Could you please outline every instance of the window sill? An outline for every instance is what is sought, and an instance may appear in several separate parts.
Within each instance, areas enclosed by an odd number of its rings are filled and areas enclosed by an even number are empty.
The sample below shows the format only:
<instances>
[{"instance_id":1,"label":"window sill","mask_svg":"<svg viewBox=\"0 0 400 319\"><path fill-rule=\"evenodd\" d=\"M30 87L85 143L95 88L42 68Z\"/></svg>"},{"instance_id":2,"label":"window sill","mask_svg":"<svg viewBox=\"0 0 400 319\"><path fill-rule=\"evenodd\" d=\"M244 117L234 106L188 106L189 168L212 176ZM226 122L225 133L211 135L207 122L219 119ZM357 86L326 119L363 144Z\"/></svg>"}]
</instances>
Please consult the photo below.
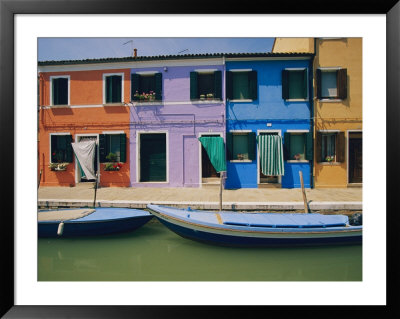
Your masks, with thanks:
<instances>
[{"instance_id":1,"label":"window sill","mask_svg":"<svg viewBox=\"0 0 400 319\"><path fill-rule=\"evenodd\" d=\"M318 164L326 166L339 166L343 163L339 162L319 162Z\"/></svg>"},{"instance_id":2,"label":"window sill","mask_svg":"<svg viewBox=\"0 0 400 319\"><path fill-rule=\"evenodd\" d=\"M306 102L309 100L307 99L285 99L286 102Z\"/></svg>"},{"instance_id":3,"label":"window sill","mask_svg":"<svg viewBox=\"0 0 400 319\"><path fill-rule=\"evenodd\" d=\"M104 106L125 106L125 104L121 102L117 102L119 103L106 103L102 105Z\"/></svg>"},{"instance_id":4,"label":"window sill","mask_svg":"<svg viewBox=\"0 0 400 319\"><path fill-rule=\"evenodd\" d=\"M309 160L288 160L285 162L290 163L309 163Z\"/></svg>"},{"instance_id":5,"label":"window sill","mask_svg":"<svg viewBox=\"0 0 400 319\"><path fill-rule=\"evenodd\" d=\"M163 101L146 101L144 102L132 102L133 104L133 106L156 106L163 105Z\"/></svg>"},{"instance_id":6,"label":"window sill","mask_svg":"<svg viewBox=\"0 0 400 319\"><path fill-rule=\"evenodd\" d=\"M222 103L222 100L218 99L214 99L206 100L208 99L201 100L203 99L199 99L197 100L191 100L191 103L194 104L218 104Z\"/></svg>"},{"instance_id":7,"label":"window sill","mask_svg":"<svg viewBox=\"0 0 400 319\"><path fill-rule=\"evenodd\" d=\"M250 163L253 161L251 160L230 160L231 163Z\"/></svg>"},{"instance_id":8,"label":"window sill","mask_svg":"<svg viewBox=\"0 0 400 319\"><path fill-rule=\"evenodd\" d=\"M229 100L229 102L240 103L240 102L243 103L253 102L255 100L249 99L232 99L234 100Z\"/></svg>"},{"instance_id":9,"label":"window sill","mask_svg":"<svg viewBox=\"0 0 400 319\"><path fill-rule=\"evenodd\" d=\"M72 106L70 105L50 105L49 108L69 108Z\"/></svg>"},{"instance_id":10,"label":"window sill","mask_svg":"<svg viewBox=\"0 0 400 319\"><path fill-rule=\"evenodd\" d=\"M344 100L336 98L335 99L323 98L318 100L321 102L325 102L323 103L328 102L337 102L335 103L339 102L341 102Z\"/></svg>"}]
</instances>

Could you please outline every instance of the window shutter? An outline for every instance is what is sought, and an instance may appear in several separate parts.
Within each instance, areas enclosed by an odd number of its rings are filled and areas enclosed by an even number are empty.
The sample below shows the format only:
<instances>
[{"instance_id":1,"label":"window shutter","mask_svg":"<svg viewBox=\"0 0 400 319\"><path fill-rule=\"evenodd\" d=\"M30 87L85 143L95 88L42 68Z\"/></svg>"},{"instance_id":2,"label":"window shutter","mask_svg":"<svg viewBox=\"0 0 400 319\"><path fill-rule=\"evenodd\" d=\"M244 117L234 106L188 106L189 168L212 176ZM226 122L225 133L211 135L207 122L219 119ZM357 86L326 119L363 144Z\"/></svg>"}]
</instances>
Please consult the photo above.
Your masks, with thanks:
<instances>
[{"instance_id":1,"label":"window shutter","mask_svg":"<svg viewBox=\"0 0 400 319\"><path fill-rule=\"evenodd\" d=\"M107 153L106 136L105 134L100 134L99 137L99 158L101 163L103 163L107 161L106 156L108 155Z\"/></svg>"},{"instance_id":2,"label":"window shutter","mask_svg":"<svg viewBox=\"0 0 400 319\"><path fill-rule=\"evenodd\" d=\"M52 94L53 102L52 100L53 105L58 105L59 103L59 98L58 85L57 80L59 79L53 79L52 82Z\"/></svg>"},{"instance_id":3,"label":"window shutter","mask_svg":"<svg viewBox=\"0 0 400 319\"><path fill-rule=\"evenodd\" d=\"M70 135L66 135L65 139L66 147L66 162L71 163L72 163L73 159L73 151L71 143L72 143L72 136Z\"/></svg>"},{"instance_id":4,"label":"window shutter","mask_svg":"<svg viewBox=\"0 0 400 319\"><path fill-rule=\"evenodd\" d=\"M233 99L233 73L231 71L227 71L226 74L226 99Z\"/></svg>"},{"instance_id":5,"label":"window shutter","mask_svg":"<svg viewBox=\"0 0 400 319\"><path fill-rule=\"evenodd\" d=\"M226 135L226 142L227 158L228 160L232 160L233 158L233 134L229 132L227 132Z\"/></svg>"},{"instance_id":6,"label":"window shutter","mask_svg":"<svg viewBox=\"0 0 400 319\"><path fill-rule=\"evenodd\" d=\"M258 87L257 82L257 71L250 71L249 74L249 93L250 97L253 101L256 100L257 100L257 91Z\"/></svg>"},{"instance_id":7,"label":"window shutter","mask_svg":"<svg viewBox=\"0 0 400 319\"><path fill-rule=\"evenodd\" d=\"M57 136L55 135L51 135L51 161L52 163L56 163L57 162L56 157L56 156L52 154L55 153L55 152L57 148Z\"/></svg>"},{"instance_id":8,"label":"window shutter","mask_svg":"<svg viewBox=\"0 0 400 319\"><path fill-rule=\"evenodd\" d=\"M306 99L307 99L308 83L307 79L308 79L307 73L308 69L306 68L303 73L303 98Z\"/></svg>"},{"instance_id":9,"label":"window shutter","mask_svg":"<svg viewBox=\"0 0 400 319\"><path fill-rule=\"evenodd\" d=\"M283 143L284 151L284 159L286 160L290 160L290 133L286 132L284 134L284 145Z\"/></svg>"},{"instance_id":10,"label":"window shutter","mask_svg":"<svg viewBox=\"0 0 400 319\"><path fill-rule=\"evenodd\" d=\"M140 90L140 75L138 74L131 74L131 100L134 101L138 100L138 98L134 97L134 96L137 90L138 94Z\"/></svg>"},{"instance_id":11,"label":"window shutter","mask_svg":"<svg viewBox=\"0 0 400 319\"><path fill-rule=\"evenodd\" d=\"M195 100L199 98L198 93L198 76L197 72L190 72L190 98L191 100Z\"/></svg>"},{"instance_id":12,"label":"window shutter","mask_svg":"<svg viewBox=\"0 0 400 319\"><path fill-rule=\"evenodd\" d=\"M316 69L316 84L317 92L316 92L318 100L319 99L321 99L321 80L322 76L321 71L320 69Z\"/></svg>"},{"instance_id":13,"label":"window shutter","mask_svg":"<svg viewBox=\"0 0 400 319\"><path fill-rule=\"evenodd\" d=\"M124 133L120 134L120 162L126 162L126 135L127 134Z\"/></svg>"},{"instance_id":14,"label":"window shutter","mask_svg":"<svg viewBox=\"0 0 400 319\"><path fill-rule=\"evenodd\" d=\"M248 134L248 154L249 160L255 160L255 156L256 152L255 153L256 145L256 134L255 132L251 132L249 133Z\"/></svg>"},{"instance_id":15,"label":"window shutter","mask_svg":"<svg viewBox=\"0 0 400 319\"><path fill-rule=\"evenodd\" d=\"M312 132L309 132L305 134L305 147L306 151L305 158L310 161L313 160L313 136Z\"/></svg>"},{"instance_id":16,"label":"window shutter","mask_svg":"<svg viewBox=\"0 0 400 319\"><path fill-rule=\"evenodd\" d=\"M158 101L162 101L162 73L156 73L155 76L155 94L156 92L155 99Z\"/></svg>"},{"instance_id":17,"label":"window shutter","mask_svg":"<svg viewBox=\"0 0 400 319\"><path fill-rule=\"evenodd\" d=\"M337 84L338 94L338 98L343 100L347 98L347 69L339 69L337 73Z\"/></svg>"},{"instance_id":18,"label":"window shutter","mask_svg":"<svg viewBox=\"0 0 400 319\"><path fill-rule=\"evenodd\" d=\"M315 149L316 156L316 160L317 162L321 162L322 160L322 136L321 132L317 132L316 135L316 151Z\"/></svg>"},{"instance_id":19,"label":"window shutter","mask_svg":"<svg viewBox=\"0 0 400 319\"><path fill-rule=\"evenodd\" d=\"M217 99L222 99L222 72L220 71L215 71L214 74L214 98Z\"/></svg>"},{"instance_id":20,"label":"window shutter","mask_svg":"<svg viewBox=\"0 0 400 319\"><path fill-rule=\"evenodd\" d=\"M285 99L289 99L289 71L287 70L282 70L282 99L287 100Z\"/></svg>"},{"instance_id":21,"label":"window shutter","mask_svg":"<svg viewBox=\"0 0 400 319\"><path fill-rule=\"evenodd\" d=\"M111 103L112 101L112 78L109 76L107 76L106 79L106 103Z\"/></svg>"},{"instance_id":22,"label":"window shutter","mask_svg":"<svg viewBox=\"0 0 400 319\"><path fill-rule=\"evenodd\" d=\"M345 139L344 132L340 132L337 134L336 149L336 161L339 162L344 163L345 161Z\"/></svg>"},{"instance_id":23,"label":"window shutter","mask_svg":"<svg viewBox=\"0 0 400 319\"><path fill-rule=\"evenodd\" d=\"M113 103L122 102L121 96L122 94L122 77L120 76L112 76L112 96L111 98Z\"/></svg>"}]
</instances>

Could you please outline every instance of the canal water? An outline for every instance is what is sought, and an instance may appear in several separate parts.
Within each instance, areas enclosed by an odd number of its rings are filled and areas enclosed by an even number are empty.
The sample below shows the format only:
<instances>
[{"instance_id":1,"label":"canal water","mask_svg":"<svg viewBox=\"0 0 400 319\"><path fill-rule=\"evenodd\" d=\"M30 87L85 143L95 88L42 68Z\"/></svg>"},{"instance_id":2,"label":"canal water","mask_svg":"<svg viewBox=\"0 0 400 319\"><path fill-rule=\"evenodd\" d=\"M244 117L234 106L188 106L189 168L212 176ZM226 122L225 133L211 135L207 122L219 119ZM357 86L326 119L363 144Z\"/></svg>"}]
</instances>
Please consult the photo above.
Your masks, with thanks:
<instances>
[{"instance_id":1,"label":"canal water","mask_svg":"<svg viewBox=\"0 0 400 319\"><path fill-rule=\"evenodd\" d=\"M214 246L185 239L172 232L153 218L148 224L133 232L115 235L73 239L65 238L46 239L41 237L38 241L38 281L44 281L362 281L362 245L283 248L238 248Z\"/></svg>"}]
</instances>

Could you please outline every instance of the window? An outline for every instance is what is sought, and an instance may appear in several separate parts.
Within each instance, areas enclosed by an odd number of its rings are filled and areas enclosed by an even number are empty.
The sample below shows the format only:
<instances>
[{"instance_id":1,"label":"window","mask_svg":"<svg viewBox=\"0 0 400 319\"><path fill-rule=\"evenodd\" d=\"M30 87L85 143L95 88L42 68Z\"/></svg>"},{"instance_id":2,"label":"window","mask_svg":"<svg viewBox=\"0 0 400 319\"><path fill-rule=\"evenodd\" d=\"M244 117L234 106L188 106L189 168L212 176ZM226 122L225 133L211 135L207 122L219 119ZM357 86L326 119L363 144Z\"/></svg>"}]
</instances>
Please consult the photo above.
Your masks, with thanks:
<instances>
[{"instance_id":1,"label":"window","mask_svg":"<svg viewBox=\"0 0 400 319\"><path fill-rule=\"evenodd\" d=\"M122 89L123 81L123 75L104 75L105 81L105 101L103 101L107 104L110 103L122 103L123 99L122 94L123 96L123 87Z\"/></svg>"},{"instance_id":2,"label":"window","mask_svg":"<svg viewBox=\"0 0 400 319\"><path fill-rule=\"evenodd\" d=\"M308 80L307 73L307 69L286 69L282 71L282 98L286 100L295 99L308 99L308 86L307 84Z\"/></svg>"},{"instance_id":3,"label":"window","mask_svg":"<svg viewBox=\"0 0 400 319\"><path fill-rule=\"evenodd\" d=\"M318 162L344 162L345 147L345 143L344 132L325 132L317 132L317 145L316 154Z\"/></svg>"},{"instance_id":4,"label":"window","mask_svg":"<svg viewBox=\"0 0 400 319\"><path fill-rule=\"evenodd\" d=\"M111 153L116 155L116 161L121 162L126 162L126 133L108 133L104 134L99 134L99 146L100 162L102 163L106 162L110 162L110 156L108 159L109 154Z\"/></svg>"},{"instance_id":5,"label":"window","mask_svg":"<svg viewBox=\"0 0 400 319\"><path fill-rule=\"evenodd\" d=\"M227 71L227 81L226 86L227 94L227 99L234 100L257 100L257 71Z\"/></svg>"},{"instance_id":6,"label":"window","mask_svg":"<svg viewBox=\"0 0 400 319\"><path fill-rule=\"evenodd\" d=\"M142 74L138 74L136 73L131 75L131 100L141 102L162 101L162 73Z\"/></svg>"},{"instance_id":7,"label":"window","mask_svg":"<svg viewBox=\"0 0 400 319\"><path fill-rule=\"evenodd\" d=\"M227 148L227 156L228 160L255 160L255 148L256 134L253 132L231 132L227 134L226 140Z\"/></svg>"},{"instance_id":8,"label":"window","mask_svg":"<svg viewBox=\"0 0 400 319\"><path fill-rule=\"evenodd\" d=\"M51 105L69 105L69 77L51 77Z\"/></svg>"},{"instance_id":9,"label":"window","mask_svg":"<svg viewBox=\"0 0 400 319\"><path fill-rule=\"evenodd\" d=\"M347 69L316 69L317 93L317 99L341 99L343 100L347 98Z\"/></svg>"},{"instance_id":10,"label":"window","mask_svg":"<svg viewBox=\"0 0 400 319\"><path fill-rule=\"evenodd\" d=\"M50 151L51 157L51 163L61 163L66 162L71 163L73 158L73 153L71 144L72 140L72 136L68 134L64 135L58 135L52 134L50 135L51 143L51 147Z\"/></svg>"},{"instance_id":11,"label":"window","mask_svg":"<svg viewBox=\"0 0 400 319\"><path fill-rule=\"evenodd\" d=\"M311 132L286 132L284 135L284 155L286 160L312 160L313 152L312 154L313 141Z\"/></svg>"},{"instance_id":12,"label":"window","mask_svg":"<svg viewBox=\"0 0 400 319\"><path fill-rule=\"evenodd\" d=\"M222 71L215 71L213 72L190 72L190 100L207 99L222 99Z\"/></svg>"}]
</instances>

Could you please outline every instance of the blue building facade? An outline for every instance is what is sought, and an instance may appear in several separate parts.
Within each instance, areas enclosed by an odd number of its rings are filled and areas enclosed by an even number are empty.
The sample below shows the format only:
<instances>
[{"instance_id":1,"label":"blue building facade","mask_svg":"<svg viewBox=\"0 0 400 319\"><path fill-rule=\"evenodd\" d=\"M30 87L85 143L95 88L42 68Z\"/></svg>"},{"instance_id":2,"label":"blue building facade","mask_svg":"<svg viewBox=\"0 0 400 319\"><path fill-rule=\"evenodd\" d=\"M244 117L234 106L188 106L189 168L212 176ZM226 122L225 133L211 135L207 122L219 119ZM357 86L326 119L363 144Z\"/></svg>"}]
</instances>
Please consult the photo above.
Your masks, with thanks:
<instances>
[{"instance_id":1,"label":"blue building facade","mask_svg":"<svg viewBox=\"0 0 400 319\"><path fill-rule=\"evenodd\" d=\"M226 189L269 187L296 188L301 187L299 171L302 172L305 187L312 187L311 183L313 150L312 145L312 56L303 54L284 56L275 56L258 58L226 59L226 127L227 159L227 175L225 185ZM264 148L271 149L262 145L262 136L274 136L274 143L283 150L274 154L272 161L269 154L263 156ZM266 172L263 167L272 163L281 164L283 168Z\"/></svg>"}]
</instances>

